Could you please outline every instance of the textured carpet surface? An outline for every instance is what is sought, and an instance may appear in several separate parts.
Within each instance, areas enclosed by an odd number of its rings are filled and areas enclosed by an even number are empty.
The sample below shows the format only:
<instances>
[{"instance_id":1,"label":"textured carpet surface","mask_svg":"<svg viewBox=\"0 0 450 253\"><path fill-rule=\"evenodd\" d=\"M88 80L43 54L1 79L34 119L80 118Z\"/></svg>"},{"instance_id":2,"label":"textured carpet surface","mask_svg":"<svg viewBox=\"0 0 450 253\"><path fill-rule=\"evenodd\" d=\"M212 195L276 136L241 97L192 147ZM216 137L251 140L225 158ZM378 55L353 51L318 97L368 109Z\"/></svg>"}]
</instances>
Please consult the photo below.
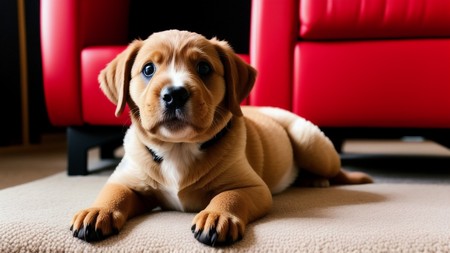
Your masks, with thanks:
<instances>
[{"instance_id":1,"label":"textured carpet surface","mask_svg":"<svg viewBox=\"0 0 450 253\"><path fill-rule=\"evenodd\" d=\"M108 176L67 177L64 172L44 179L0 191L0 252L198 252L221 251L252 252L450 252L450 185L396 184L379 184L322 188L292 188L285 192L274 197L274 205L270 214L248 226L243 240L230 247L216 249L202 245L195 240L190 230L191 221L195 214L174 212L157 212L135 218L129 221L118 235L101 242L90 244L74 238L69 230L69 223L72 216L76 211L91 204Z\"/></svg>"}]
</instances>

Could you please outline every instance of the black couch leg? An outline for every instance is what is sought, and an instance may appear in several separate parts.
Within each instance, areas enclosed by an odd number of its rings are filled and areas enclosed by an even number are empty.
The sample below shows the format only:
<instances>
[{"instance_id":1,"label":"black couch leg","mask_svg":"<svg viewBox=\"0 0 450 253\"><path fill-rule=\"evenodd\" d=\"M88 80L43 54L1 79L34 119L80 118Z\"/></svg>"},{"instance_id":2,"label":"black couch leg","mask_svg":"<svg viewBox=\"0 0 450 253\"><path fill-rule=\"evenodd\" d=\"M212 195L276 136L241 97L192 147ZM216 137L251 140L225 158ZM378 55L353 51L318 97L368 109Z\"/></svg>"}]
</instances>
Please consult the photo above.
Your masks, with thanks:
<instances>
[{"instance_id":1,"label":"black couch leg","mask_svg":"<svg viewBox=\"0 0 450 253\"><path fill-rule=\"evenodd\" d=\"M344 145L344 139L342 138L335 137L331 139L332 142L335 148L338 153L342 153L343 143Z\"/></svg>"},{"instance_id":2,"label":"black couch leg","mask_svg":"<svg viewBox=\"0 0 450 253\"><path fill-rule=\"evenodd\" d=\"M101 148L100 155L102 159L107 158L114 158L114 149L121 145L126 129L119 127L69 127L67 131L68 145L68 175L88 175L88 149L99 146Z\"/></svg>"},{"instance_id":3,"label":"black couch leg","mask_svg":"<svg viewBox=\"0 0 450 253\"><path fill-rule=\"evenodd\" d=\"M330 140L333 144L334 147L338 153L342 153L342 151L343 145L345 141L345 137L342 133L338 131L338 129L327 127L322 127L321 129L324 133Z\"/></svg>"},{"instance_id":4,"label":"black couch leg","mask_svg":"<svg viewBox=\"0 0 450 253\"><path fill-rule=\"evenodd\" d=\"M123 145L123 138L121 138L111 142L100 145L100 158L103 159L111 159L116 158L114 152L117 148Z\"/></svg>"}]
</instances>

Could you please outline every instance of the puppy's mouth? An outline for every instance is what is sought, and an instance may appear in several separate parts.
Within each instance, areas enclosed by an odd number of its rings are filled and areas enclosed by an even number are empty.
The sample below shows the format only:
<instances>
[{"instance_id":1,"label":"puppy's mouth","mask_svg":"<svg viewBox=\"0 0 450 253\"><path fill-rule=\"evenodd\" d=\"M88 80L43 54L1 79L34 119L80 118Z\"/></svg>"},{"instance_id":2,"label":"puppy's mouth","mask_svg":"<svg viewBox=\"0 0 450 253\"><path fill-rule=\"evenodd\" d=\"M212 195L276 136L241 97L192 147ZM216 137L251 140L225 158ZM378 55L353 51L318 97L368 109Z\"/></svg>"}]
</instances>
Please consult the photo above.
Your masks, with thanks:
<instances>
[{"instance_id":1,"label":"puppy's mouth","mask_svg":"<svg viewBox=\"0 0 450 253\"><path fill-rule=\"evenodd\" d=\"M170 131L174 132L179 131L187 127L188 126L190 126L190 123L186 120L184 115L180 116L182 117L175 115L164 115L164 117L160 124L160 126L167 128Z\"/></svg>"},{"instance_id":2,"label":"puppy's mouth","mask_svg":"<svg viewBox=\"0 0 450 253\"><path fill-rule=\"evenodd\" d=\"M167 141L179 142L182 141L191 141L196 138L210 126L210 120L207 113L209 111L198 97L192 95L192 93L182 86L170 86L165 88L160 93L159 98L159 104L153 112L149 111L148 117L144 117L144 125L148 126L148 131L157 137Z\"/></svg>"},{"instance_id":3,"label":"puppy's mouth","mask_svg":"<svg viewBox=\"0 0 450 253\"><path fill-rule=\"evenodd\" d=\"M157 124L157 128L164 128L170 132L177 132L187 128L188 127L194 127L187 114L184 110L184 108L178 108L173 110L171 109L167 109L163 111L161 117L161 121Z\"/></svg>"}]
</instances>

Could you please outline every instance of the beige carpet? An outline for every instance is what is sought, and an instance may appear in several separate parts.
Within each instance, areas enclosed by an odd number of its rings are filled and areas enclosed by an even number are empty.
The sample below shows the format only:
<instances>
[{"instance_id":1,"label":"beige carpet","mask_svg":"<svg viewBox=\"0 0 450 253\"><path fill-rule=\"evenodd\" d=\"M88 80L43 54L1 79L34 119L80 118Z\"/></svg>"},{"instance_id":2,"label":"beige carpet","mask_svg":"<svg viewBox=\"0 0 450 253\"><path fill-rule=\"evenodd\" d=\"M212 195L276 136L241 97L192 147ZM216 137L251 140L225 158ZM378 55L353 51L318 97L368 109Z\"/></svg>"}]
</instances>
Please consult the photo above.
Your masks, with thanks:
<instances>
[{"instance_id":1,"label":"beige carpet","mask_svg":"<svg viewBox=\"0 0 450 253\"><path fill-rule=\"evenodd\" d=\"M303 188L293 188L275 197L273 209L269 215L249 226L243 240L231 247L218 250L244 252L450 252L450 185L394 184L374 184L370 185L348 186L319 189ZM136 218L130 221L119 235L99 243L89 244L74 238L69 230L69 224L72 214L79 209L87 206L92 202L105 181L107 176L67 177L64 172L44 179L0 191L0 252L7 252L207 252L216 250L199 243L195 240L190 230L192 214L173 212L159 212Z\"/></svg>"},{"instance_id":2,"label":"beige carpet","mask_svg":"<svg viewBox=\"0 0 450 253\"><path fill-rule=\"evenodd\" d=\"M65 135L48 135L43 138L43 143L38 145L5 147L0 147L0 189L2 189L21 184L52 175L59 172L65 171L67 164L66 146Z\"/></svg>"}]
</instances>

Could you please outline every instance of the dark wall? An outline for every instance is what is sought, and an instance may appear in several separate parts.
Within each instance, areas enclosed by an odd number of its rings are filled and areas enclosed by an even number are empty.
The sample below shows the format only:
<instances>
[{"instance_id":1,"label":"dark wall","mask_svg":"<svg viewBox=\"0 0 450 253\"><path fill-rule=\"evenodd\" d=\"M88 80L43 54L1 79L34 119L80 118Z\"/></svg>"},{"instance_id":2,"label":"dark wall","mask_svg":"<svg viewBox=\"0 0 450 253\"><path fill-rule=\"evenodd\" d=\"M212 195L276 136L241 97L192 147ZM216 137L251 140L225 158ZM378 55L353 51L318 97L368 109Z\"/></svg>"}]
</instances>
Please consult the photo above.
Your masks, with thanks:
<instances>
[{"instance_id":1,"label":"dark wall","mask_svg":"<svg viewBox=\"0 0 450 253\"><path fill-rule=\"evenodd\" d=\"M16 1L8 0L6 1L0 1L0 41L1 53L0 62L0 83L1 87L0 92L0 107L1 111L0 116L0 145L7 145L21 143L21 121L20 82L20 74L18 37L17 10Z\"/></svg>"},{"instance_id":2,"label":"dark wall","mask_svg":"<svg viewBox=\"0 0 450 253\"><path fill-rule=\"evenodd\" d=\"M20 61L18 23L18 12L16 0L8 0L4 1L0 1L0 44L1 48L0 67L0 84L2 88L0 91L0 108L2 108L0 123L0 146L4 146L21 144L25 141L22 139L22 118L20 76ZM42 84L42 72L40 52L39 9L39 1L33 0L25 0L25 19L27 46L28 93L29 127L29 142L36 143L40 141L40 137L43 132L59 131L59 129L53 128L50 124L47 115L44 100Z\"/></svg>"},{"instance_id":3,"label":"dark wall","mask_svg":"<svg viewBox=\"0 0 450 253\"><path fill-rule=\"evenodd\" d=\"M34 0L25 0L26 21L27 35L27 45L28 77L28 81L29 85L28 90L29 95L30 133L31 142L35 143L40 141L40 136L42 133L59 131L62 129L58 129L51 126L47 114L44 100L44 96L42 80L42 69L40 47L40 13L39 11L40 1Z\"/></svg>"},{"instance_id":4,"label":"dark wall","mask_svg":"<svg viewBox=\"0 0 450 253\"><path fill-rule=\"evenodd\" d=\"M140 38L144 39L154 32L170 29L188 30L202 34L208 38L217 37L228 41L237 53L248 53L249 49L250 19L251 0L169 0L159 1L137 0L131 0L130 13L130 39Z\"/></svg>"}]
</instances>

